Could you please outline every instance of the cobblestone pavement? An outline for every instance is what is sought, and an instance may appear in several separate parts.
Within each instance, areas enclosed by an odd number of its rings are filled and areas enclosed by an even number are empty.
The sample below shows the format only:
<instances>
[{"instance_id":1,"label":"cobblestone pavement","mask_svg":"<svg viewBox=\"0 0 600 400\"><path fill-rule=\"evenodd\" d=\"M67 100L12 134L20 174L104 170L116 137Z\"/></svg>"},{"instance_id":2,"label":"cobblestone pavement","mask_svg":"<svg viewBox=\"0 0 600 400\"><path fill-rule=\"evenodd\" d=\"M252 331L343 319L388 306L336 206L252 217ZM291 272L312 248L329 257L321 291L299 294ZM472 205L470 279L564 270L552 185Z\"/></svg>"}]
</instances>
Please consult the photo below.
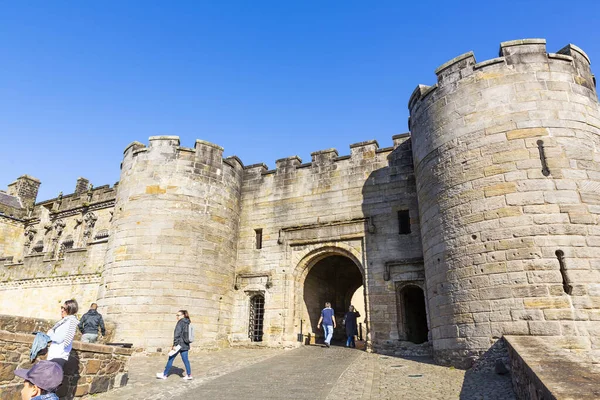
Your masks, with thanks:
<instances>
[{"instance_id":1,"label":"cobblestone pavement","mask_svg":"<svg viewBox=\"0 0 600 400\"><path fill-rule=\"evenodd\" d=\"M341 347L326 348L319 346L304 346L297 349L254 365L250 368L245 368L212 381L201 387L187 397L175 397L182 400L195 396L199 399L224 400L257 399L286 399L305 400L325 399L341 375L362 353Z\"/></svg>"},{"instance_id":2,"label":"cobblestone pavement","mask_svg":"<svg viewBox=\"0 0 600 400\"><path fill-rule=\"evenodd\" d=\"M366 353L362 353L343 374L328 395L327 400L345 400L349 399L372 400L402 399L407 400L438 400L454 399L467 400L515 400L511 382L510 375L498 375L489 370L483 370L476 372L459 370L433 364L432 360L427 358L404 358Z\"/></svg>"},{"instance_id":3,"label":"cobblestone pavement","mask_svg":"<svg viewBox=\"0 0 600 400\"><path fill-rule=\"evenodd\" d=\"M278 355L282 355L293 350L261 348L254 349L238 348L229 348L224 350L194 353L189 356L194 379L190 381L183 381L184 367L179 355L175 360L168 379L164 380L156 379L156 374L164 369L167 359L165 355L137 356L131 358L129 370L129 383L124 387L108 392L85 397L89 400L94 399L107 400L146 399L152 400L165 399L171 399L183 394L192 392L198 387L216 378ZM192 395L184 398L193 399L199 398Z\"/></svg>"},{"instance_id":4,"label":"cobblestone pavement","mask_svg":"<svg viewBox=\"0 0 600 400\"><path fill-rule=\"evenodd\" d=\"M179 375L184 374L181 358L177 358L168 380L157 380L154 375L164 367L166 357L133 357L130 369L130 381L126 387L105 394L95 395L94 399L108 400L141 398L146 399L201 399L224 400L259 399L363 400L408 399L515 400L509 375L499 376L487 367L465 371L436 365L428 358L404 358L375 354L334 346L328 349L317 346L305 346L292 350L270 349L231 349L190 355L194 377L194 381L183 381Z\"/></svg>"}]
</instances>

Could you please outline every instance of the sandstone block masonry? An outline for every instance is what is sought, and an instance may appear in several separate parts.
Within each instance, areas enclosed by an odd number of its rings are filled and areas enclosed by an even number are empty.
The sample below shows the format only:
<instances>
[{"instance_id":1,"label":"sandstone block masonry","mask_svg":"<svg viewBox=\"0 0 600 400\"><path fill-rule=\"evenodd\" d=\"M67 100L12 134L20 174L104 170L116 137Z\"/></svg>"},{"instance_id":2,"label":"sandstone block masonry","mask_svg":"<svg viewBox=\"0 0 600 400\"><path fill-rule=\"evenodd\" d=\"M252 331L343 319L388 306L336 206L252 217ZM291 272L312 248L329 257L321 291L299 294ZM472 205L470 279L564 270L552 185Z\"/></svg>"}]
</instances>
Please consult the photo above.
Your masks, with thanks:
<instances>
[{"instance_id":1,"label":"sandstone block masonry","mask_svg":"<svg viewBox=\"0 0 600 400\"><path fill-rule=\"evenodd\" d=\"M115 339L136 342L145 347L160 348L169 346L175 321L174 315L178 309L190 309L193 321L202 333L201 346L220 347L226 346L230 330L235 262L238 236L243 166L237 158L222 159L222 147L198 140L194 149L179 147L179 137L167 136L150 137L150 147L135 142L126 149L116 201L113 227L103 275L103 283L100 299L106 316L120 322Z\"/></svg>"},{"instance_id":2,"label":"sandstone block masonry","mask_svg":"<svg viewBox=\"0 0 600 400\"><path fill-rule=\"evenodd\" d=\"M64 380L57 393L61 399L71 399L89 394L96 394L126 385L128 380L128 372L127 363L133 351L132 349L95 344L89 344L75 341L68 361L64 367ZM21 398L20 393L24 380L14 375L14 370L18 368L31 368L32 364L29 359L29 354L34 336L28 333L12 333L0 329L0 400L16 400ZM46 359L47 354L39 354L34 363L41 359Z\"/></svg>"},{"instance_id":3,"label":"sandstone block masonry","mask_svg":"<svg viewBox=\"0 0 600 400\"><path fill-rule=\"evenodd\" d=\"M54 319L59 317L60 303L69 298L77 298L82 312L86 311L90 303L97 300L107 246L116 190L107 185L94 188L89 185L86 191L81 190L82 185L78 185L80 192L65 195L59 194L56 198L40 202L28 209L21 206L22 198L0 192L0 224L0 309L0 313ZM17 183L22 180L35 181L29 177L25 176L18 179Z\"/></svg>"},{"instance_id":4,"label":"sandstone block masonry","mask_svg":"<svg viewBox=\"0 0 600 400\"><path fill-rule=\"evenodd\" d=\"M408 347L406 342L431 343L438 362L467 366L504 334L578 336L596 356L600 349L600 110L588 55L572 44L555 53L547 53L544 40L530 39L502 43L499 58L477 63L472 52L458 57L437 68L438 82L432 86L419 85L409 99L411 133L393 136L392 146L381 148L375 140L350 145L350 154L340 156L336 149L317 150L305 164L297 155L277 160L273 170L263 164L245 165L236 156L223 158L223 148L198 139L193 148L182 147L177 136L152 136L147 145L135 141L125 149L119 186L91 188L83 177L78 180L74 193L26 207L36 182L28 178L23 190L0 191L0 256L5 264L0 271L0 312L34 315L37 305L3 309L4 299L55 295L63 300L69 291L98 302L102 313L116 324L116 338L154 352L169 347L177 309L188 308L199 333L196 347L216 348L232 345L294 346L307 335L319 339L316 323L323 303L331 300L339 320L356 294L364 298L363 335L369 348L389 351ZM344 336L342 324L334 336Z\"/></svg>"},{"instance_id":5,"label":"sandstone block masonry","mask_svg":"<svg viewBox=\"0 0 600 400\"><path fill-rule=\"evenodd\" d=\"M465 357L489 347L492 340L505 334L587 336L597 345L600 269L600 196L600 114L594 80L587 55L575 45L569 45L555 53L546 53L545 40L532 39L501 43L499 58L477 63L472 53L464 54L437 68L438 83L430 87L418 86L409 103L428 297L430 324L435 354L441 359L450 359L458 355Z\"/></svg>"}]
</instances>

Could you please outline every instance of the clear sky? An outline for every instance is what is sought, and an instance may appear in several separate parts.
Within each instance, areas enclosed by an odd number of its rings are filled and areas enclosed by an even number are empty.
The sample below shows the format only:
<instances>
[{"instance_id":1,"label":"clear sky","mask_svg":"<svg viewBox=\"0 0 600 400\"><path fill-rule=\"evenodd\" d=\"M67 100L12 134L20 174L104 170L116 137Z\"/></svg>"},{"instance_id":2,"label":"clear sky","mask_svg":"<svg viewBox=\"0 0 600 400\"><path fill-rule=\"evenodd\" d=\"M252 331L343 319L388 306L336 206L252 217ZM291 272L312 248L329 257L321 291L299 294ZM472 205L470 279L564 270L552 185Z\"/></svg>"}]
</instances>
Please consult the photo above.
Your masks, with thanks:
<instances>
[{"instance_id":1,"label":"clear sky","mask_svg":"<svg viewBox=\"0 0 600 400\"><path fill-rule=\"evenodd\" d=\"M122 151L132 140L146 143L150 135L179 135L182 146L193 147L196 137L224 146L226 155L237 155L246 165L263 162L273 169L276 159L296 155L309 162L311 152L334 147L344 156L352 143L376 139L382 148L392 145L391 135L407 131L407 101L416 84L434 84L436 67L456 56L473 49L478 62L498 56L499 42L524 38L546 38L551 53L572 42L586 51L600 76L600 0L563 1L348 1L130 1L7 1L0 3L0 190L24 173L42 180L38 201L73 192L77 176L87 177L96 186L118 182Z\"/></svg>"}]
</instances>

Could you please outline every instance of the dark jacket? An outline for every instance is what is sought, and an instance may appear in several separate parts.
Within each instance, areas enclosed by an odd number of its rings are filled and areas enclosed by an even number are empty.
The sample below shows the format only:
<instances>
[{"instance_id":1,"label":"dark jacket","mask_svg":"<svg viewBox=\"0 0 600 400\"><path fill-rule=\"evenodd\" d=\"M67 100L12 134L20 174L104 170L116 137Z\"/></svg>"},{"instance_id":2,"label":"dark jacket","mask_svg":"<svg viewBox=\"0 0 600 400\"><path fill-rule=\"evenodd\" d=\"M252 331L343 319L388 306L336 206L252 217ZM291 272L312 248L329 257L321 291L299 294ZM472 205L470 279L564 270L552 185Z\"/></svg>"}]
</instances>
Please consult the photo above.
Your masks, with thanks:
<instances>
[{"instance_id":1,"label":"dark jacket","mask_svg":"<svg viewBox=\"0 0 600 400\"><path fill-rule=\"evenodd\" d=\"M98 334L98 326L101 330L102 336L106 335L105 327L103 319L100 313L93 309L91 309L86 313L84 314L80 320L78 327L81 332L85 334L87 333L92 334Z\"/></svg>"},{"instance_id":2,"label":"dark jacket","mask_svg":"<svg viewBox=\"0 0 600 400\"><path fill-rule=\"evenodd\" d=\"M184 331L188 329L188 325L190 324L190 318L183 318L178 321L174 331L174 337L173 346L177 346L177 345L181 346L180 351L188 351L190 348L190 344L184 343L183 336Z\"/></svg>"},{"instance_id":3,"label":"dark jacket","mask_svg":"<svg viewBox=\"0 0 600 400\"><path fill-rule=\"evenodd\" d=\"M357 318L361 316L359 312L352 312L350 311L346 313L344 318L345 328L347 336L349 336L358 335L357 322Z\"/></svg>"}]
</instances>

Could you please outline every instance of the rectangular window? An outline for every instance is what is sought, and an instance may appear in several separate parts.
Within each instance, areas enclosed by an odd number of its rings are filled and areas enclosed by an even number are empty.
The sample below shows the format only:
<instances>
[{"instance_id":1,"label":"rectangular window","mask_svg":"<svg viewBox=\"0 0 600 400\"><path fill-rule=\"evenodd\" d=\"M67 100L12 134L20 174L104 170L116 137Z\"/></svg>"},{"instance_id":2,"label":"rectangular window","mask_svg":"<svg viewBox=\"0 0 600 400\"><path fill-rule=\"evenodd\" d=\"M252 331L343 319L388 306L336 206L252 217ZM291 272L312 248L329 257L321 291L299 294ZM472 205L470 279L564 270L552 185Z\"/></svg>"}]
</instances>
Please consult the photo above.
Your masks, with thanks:
<instances>
[{"instance_id":1,"label":"rectangular window","mask_svg":"<svg viewBox=\"0 0 600 400\"><path fill-rule=\"evenodd\" d=\"M262 247L262 229L255 229L255 237L256 249L261 249Z\"/></svg>"},{"instance_id":2,"label":"rectangular window","mask_svg":"<svg viewBox=\"0 0 600 400\"><path fill-rule=\"evenodd\" d=\"M411 232L411 226L410 219L409 210L400 210L398 212L399 234L410 234Z\"/></svg>"}]
</instances>

